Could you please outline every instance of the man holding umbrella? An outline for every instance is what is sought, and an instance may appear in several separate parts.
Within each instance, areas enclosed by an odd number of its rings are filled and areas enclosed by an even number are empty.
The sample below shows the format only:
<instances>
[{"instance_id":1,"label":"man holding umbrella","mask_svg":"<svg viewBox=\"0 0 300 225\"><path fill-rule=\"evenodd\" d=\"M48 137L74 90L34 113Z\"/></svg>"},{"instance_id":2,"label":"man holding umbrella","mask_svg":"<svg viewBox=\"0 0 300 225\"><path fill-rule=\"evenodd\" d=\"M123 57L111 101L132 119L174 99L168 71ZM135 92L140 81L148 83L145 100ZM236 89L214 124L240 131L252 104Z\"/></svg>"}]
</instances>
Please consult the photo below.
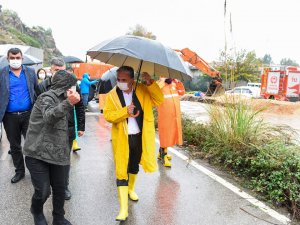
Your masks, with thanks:
<instances>
[{"instance_id":1,"label":"man holding umbrella","mask_svg":"<svg viewBox=\"0 0 300 225\"><path fill-rule=\"evenodd\" d=\"M146 172L154 172L157 168L157 163L155 155L155 136L154 119L152 107L160 105L164 100L163 95L158 85L151 79L149 74L154 74L157 76L163 76L179 79L191 79L191 75L187 70L179 56L174 50L164 45L157 41L130 35L126 35L103 41L86 52L93 59L97 59L105 63L120 67L117 72L117 87L112 90L107 96L104 111L104 116L106 120L112 123L112 141L115 164L116 168L117 182L121 209L119 214L116 219L120 221L126 220L128 213L128 194L131 200L138 200L138 197L134 191L134 186L140 163ZM144 71L142 76L147 85L134 83L134 69L139 77L140 71Z\"/></svg>"},{"instance_id":2,"label":"man holding umbrella","mask_svg":"<svg viewBox=\"0 0 300 225\"><path fill-rule=\"evenodd\" d=\"M153 172L157 170L157 164L155 154L155 136L154 119L152 107L160 105L163 101L163 95L158 85L153 81L148 73L143 73L141 78L145 81L146 85L134 83L134 71L132 67L126 66L121 66L117 71L117 86L111 91L108 94L104 108L104 116L106 120L112 124L112 142L116 173L120 207L120 211L116 219L118 221L125 221L128 216L128 197L134 201L138 201L138 197L134 190L136 180L139 169L139 164L141 164L145 172Z\"/></svg>"}]
</instances>

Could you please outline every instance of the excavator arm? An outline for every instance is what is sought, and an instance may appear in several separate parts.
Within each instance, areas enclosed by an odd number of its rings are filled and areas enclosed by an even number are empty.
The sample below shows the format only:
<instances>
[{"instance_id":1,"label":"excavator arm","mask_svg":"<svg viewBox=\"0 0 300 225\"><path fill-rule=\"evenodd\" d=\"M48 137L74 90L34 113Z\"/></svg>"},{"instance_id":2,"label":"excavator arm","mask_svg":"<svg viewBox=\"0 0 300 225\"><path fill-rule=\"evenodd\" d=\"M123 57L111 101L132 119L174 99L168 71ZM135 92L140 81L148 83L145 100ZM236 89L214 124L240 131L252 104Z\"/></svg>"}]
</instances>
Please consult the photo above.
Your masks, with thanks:
<instances>
[{"instance_id":1,"label":"excavator arm","mask_svg":"<svg viewBox=\"0 0 300 225\"><path fill-rule=\"evenodd\" d=\"M181 50L174 50L181 53L181 56L183 60L188 62L204 73L212 77L220 77L220 72L216 70L212 67L204 60L194 52L192 51L188 48L185 48Z\"/></svg>"}]
</instances>

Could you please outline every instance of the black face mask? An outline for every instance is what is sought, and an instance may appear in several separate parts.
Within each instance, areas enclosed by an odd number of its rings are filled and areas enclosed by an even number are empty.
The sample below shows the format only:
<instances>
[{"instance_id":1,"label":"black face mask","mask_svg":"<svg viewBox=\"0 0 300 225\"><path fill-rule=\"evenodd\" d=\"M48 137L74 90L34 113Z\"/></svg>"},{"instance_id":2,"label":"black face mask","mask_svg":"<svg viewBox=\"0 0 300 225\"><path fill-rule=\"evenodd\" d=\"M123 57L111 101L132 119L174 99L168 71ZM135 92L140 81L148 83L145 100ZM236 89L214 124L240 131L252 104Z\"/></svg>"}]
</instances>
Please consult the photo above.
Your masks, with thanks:
<instances>
[{"instance_id":1,"label":"black face mask","mask_svg":"<svg viewBox=\"0 0 300 225\"><path fill-rule=\"evenodd\" d=\"M165 78L165 83L170 84L172 83L172 78L167 78L166 80Z\"/></svg>"}]
</instances>

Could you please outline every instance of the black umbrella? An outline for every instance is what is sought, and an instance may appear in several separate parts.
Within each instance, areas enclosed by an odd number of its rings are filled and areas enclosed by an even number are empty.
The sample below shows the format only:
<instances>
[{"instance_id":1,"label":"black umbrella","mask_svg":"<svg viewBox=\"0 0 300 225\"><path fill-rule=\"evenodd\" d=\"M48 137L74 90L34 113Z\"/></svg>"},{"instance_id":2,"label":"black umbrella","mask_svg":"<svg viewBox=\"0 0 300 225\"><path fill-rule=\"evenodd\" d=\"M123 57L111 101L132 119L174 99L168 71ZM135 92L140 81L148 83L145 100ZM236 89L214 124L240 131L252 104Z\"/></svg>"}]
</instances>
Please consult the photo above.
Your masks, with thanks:
<instances>
[{"instance_id":1,"label":"black umbrella","mask_svg":"<svg viewBox=\"0 0 300 225\"><path fill-rule=\"evenodd\" d=\"M36 58L30 55L24 54L23 55L23 60L22 64L25 65L29 66L39 64L41 64L43 61ZM8 65L9 65L9 63L7 59L7 56L5 55L1 57L0 58L0 67L4 67Z\"/></svg>"},{"instance_id":2,"label":"black umbrella","mask_svg":"<svg viewBox=\"0 0 300 225\"><path fill-rule=\"evenodd\" d=\"M103 74L99 82L98 83L97 88L97 92L100 94L105 94L107 93L115 87L117 82L117 71L118 67L114 67L110 69Z\"/></svg>"},{"instance_id":3,"label":"black umbrella","mask_svg":"<svg viewBox=\"0 0 300 225\"><path fill-rule=\"evenodd\" d=\"M118 67L125 65L126 66L131 66L137 73L137 84L139 80L140 72L147 72L151 75L162 76L180 79L183 80L192 80L192 75L186 69L179 55L172 49L163 45L159 41L151 40L146 38L129 35L126 35L104 41L86 52L93 59L97 59L103 62L114 65ZM132 116L135 117L139 116L139 111ZM134 92L138 86L136 84Z\"/></svg>"},{"instance_id":4,"label":"black umbrella","mask_svg":"<svg viewBox=\"0 0 300 225\"><path fill-rule=\"evenodd\" d=\"M114 65L119 67L125 65L133 67L138 74L138 78L140 72L147 72L151 75L161 76L174 78L184 80L191 80L192 76L185 66L180 57L174 50L161 44L160 42L137 36L126 35L104 41L86 52L93 59L97 59L103 62Z\"/></svg>"},{"instance_id":5,"label":"black umbrella","mask_svg":"<svg viewBox=\"0 0 300 225\"><path fill-rule=\"evenodd\" d=\"M64 56L63 58L66 64L67 63L82 63L85 62L80 59L74 56Z\"/></svg>"}]
</instances>

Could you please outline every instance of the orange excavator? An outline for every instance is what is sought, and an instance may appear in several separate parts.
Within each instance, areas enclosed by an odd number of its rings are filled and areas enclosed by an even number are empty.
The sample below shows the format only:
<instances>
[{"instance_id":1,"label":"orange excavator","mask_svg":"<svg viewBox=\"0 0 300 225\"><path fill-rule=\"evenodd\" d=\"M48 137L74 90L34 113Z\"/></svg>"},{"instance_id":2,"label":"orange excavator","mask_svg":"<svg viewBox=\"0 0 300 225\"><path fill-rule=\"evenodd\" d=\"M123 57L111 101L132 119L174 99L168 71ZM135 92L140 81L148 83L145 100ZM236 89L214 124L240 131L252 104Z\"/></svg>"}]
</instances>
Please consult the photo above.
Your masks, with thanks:
<instances>
[{"instance_id":1,"label":"orange excavator","mask_svg":"<svg viewBox=\"0 0 300 225\"><path fill-rule=\"evenodd\" d=\"M220 77L220 72L215 69L211 66L203 59L194 52L188 48L185 48L181 50L174 50L181 53L181 56L184 61L188 62L204 73L212 77Z\"/></svg>"},{"instance_id":2,"label":"orange excavator","mask_svg":"<svg viewBox=\"0 0 300 225\"><path fill-rule=\"evenodd\" d=\"M214 96L219 95L224 93L224 89L222 85L222 81L220 72L215 69L207 63L207 62L194 52L188 48L185 48L181 50L174 50L178 52L179 52L182 59L187 62L196 67L197 69L213 78L209 86L208 90L206 94L208 96Z\"/></svg>"}]
</instances>

